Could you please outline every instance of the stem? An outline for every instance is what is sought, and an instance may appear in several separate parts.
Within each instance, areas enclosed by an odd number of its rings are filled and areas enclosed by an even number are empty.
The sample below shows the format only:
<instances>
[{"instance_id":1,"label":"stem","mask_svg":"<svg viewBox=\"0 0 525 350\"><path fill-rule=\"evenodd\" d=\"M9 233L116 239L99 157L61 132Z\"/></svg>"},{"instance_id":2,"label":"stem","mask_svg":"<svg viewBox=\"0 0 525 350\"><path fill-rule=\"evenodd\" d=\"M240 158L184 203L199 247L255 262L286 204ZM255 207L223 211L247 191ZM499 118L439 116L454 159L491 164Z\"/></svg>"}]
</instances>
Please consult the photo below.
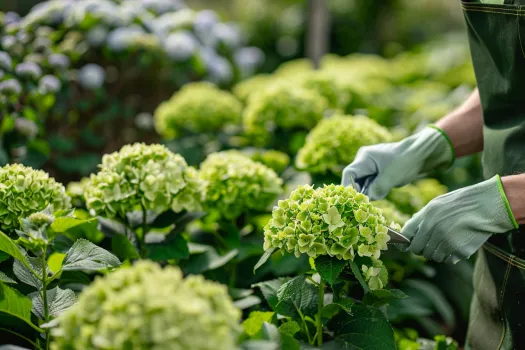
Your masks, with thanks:
<instances>
[{"instance_id":1,"label":"stem","mask_svg":"<svg viewBox=\"0 0 525 350\"><path fill-rule=\"evenodd\" d=\"M302 313L298 307L297 307L294 302L294 307L295 307L299 315L304 326L306 335L307 335L308 343L311 345L315 345L312 340L310 334L308 327L308 324L307 324L303 314Z\"/></svg>"},{"instance_id":2,"label":"stem","mask_svg":"<svg viewBox=\"0 0 525 350\"><path fill-rule=\"evenodd\" d=\"M46 324L49 320L49 307L47 297L47 283L48 285L47 276L47 264L46 257L47 245L43 249L41 257L42 261L41 260L42 266L42 283L43 287L42 291L42 295L44 311L44 321ZM45 330L46 341L45 344L45 349L48 350L50 342L50 331L47 327Z\"/></svg>"},{"instance_id":3,"label":"stem","mask_svg":"<svg viewBox=\"0 0 525 350\"><path fill-rule=\"evenodd\" d=\"M319 298L318 307L317 328L317 343L318 347L322 347L323 343L323 332L322 315L321 317L322 310L324 306L324 297L325 287L325 283L321 278L319 286Z\"/></svg>"},{"instance_id":4,"label":"stem","mask_svg":"<svg viewBox=\"0 0 525 350\"><path fill-rule=\"evenodd\" d=\"M145 207L143 206L142 205L143 218L142 229L143 239L145 238L147 231L148 233L147 215L147 211Z\"/></svg>"}]
</instances>

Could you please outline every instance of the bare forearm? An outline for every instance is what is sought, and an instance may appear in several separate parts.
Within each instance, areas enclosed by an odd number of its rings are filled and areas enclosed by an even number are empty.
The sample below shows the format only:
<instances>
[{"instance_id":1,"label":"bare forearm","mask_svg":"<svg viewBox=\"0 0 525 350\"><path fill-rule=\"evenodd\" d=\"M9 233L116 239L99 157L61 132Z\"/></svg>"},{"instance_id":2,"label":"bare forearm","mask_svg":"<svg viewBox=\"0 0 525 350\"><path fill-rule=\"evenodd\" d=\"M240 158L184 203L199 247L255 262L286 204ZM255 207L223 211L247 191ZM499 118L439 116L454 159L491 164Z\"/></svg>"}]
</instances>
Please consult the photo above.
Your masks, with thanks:
<instances>
[{"instance_id":1,"label":"bare forearm","mask_svg":"<svg viewBox=\"0 0 525 350\"><path fill-rule=\"evenodd\" d=\"M506 195L515 218L519 225L525 224L525 174L519 174L521 175L506 176L501 178L504 190Z\"/></svg>"},{"instance_id":2,"label":"bare forearm","mask_svg":"<svg viewBox=\"0 0 525 350\"><path fill-rule=\"evenodd\" d=\"M482 109L478 90L476 89L462 105L440 120L436 125L446 132L455 148L456 157L460 157L480 152L483 150L483 124Z\"/></svg>"}]
</instances>

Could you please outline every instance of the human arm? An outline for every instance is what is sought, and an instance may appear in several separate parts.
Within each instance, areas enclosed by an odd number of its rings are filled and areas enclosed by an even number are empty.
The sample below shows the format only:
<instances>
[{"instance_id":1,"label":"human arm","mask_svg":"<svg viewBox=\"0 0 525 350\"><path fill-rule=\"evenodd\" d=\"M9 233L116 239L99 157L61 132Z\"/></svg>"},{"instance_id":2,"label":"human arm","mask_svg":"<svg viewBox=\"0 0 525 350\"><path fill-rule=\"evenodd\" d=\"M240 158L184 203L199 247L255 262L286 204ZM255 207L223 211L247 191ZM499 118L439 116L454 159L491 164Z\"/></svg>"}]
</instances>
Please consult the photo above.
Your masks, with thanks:
<instances>
[{"instance_id":1,"label":"human arm","mask_svg":"<svg viewBox=\"0 0 525 350\"><path fill-rule=\"evenodd\" d=\"M476 89L463 104L437 122L436 125L444 131L451 141L457 158L483 151L483 119L481 103L478 89Z\"/></svg>"}]
</instances>

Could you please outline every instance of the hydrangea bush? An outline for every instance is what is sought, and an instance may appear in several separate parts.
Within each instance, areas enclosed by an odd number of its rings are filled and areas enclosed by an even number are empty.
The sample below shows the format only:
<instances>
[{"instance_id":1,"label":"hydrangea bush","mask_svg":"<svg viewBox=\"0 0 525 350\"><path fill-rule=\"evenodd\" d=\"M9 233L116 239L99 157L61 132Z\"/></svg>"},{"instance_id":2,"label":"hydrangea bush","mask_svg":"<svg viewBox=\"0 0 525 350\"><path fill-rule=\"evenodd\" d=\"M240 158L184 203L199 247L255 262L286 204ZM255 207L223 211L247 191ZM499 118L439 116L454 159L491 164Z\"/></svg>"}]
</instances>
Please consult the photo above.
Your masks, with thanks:
<instances>
[{"instance_id":1,"label":"hydrangea bush","mask_svg":"<svg viewBox=\"0 0 525 350\"><path fill-rule=\"evenodd\" d=\"M231 125L239 125L241 120L242 105L233 95L225 91L222 91L212 84L208 83L193 83L185 86L181 91L177 93L169 100L163 103L156 109L155 116L155 125L157 132L166 138L177 138L187 133L216 133Z\"/></svg>"},{"instance_id":2,"label":"hydrangea bush","mask_svg":"<svg viewBox=\"0 0 525 350\"><path fill-rule=\"evenodd\" d=\"M358 193L353 188L333 185L328 185L315 189L310 185L299 186L288 199L279 201L272 213L272 218L264 229L264 248L269 249L273 248L282 249L298 257L302 254L306 254L314 259L320 256L327 255L338 259L353 261L357 256L370 258L370 264L363 267L364 276L372 289L380 289L387 283L387 272L380 260L382 250L386 250L389 239L386 220L381 214L381 210L373 206L365 195Z\"/></svg>"},{"instance_id":3,"label":"hydrangea bush","mask_svg":"<svg viewBox=\"0 0 525 350\"><path fill-rule=\"evenodd\" d=\"M120 151L104 156L98 173L91 176L90 182L85 191L86 206L96 214L103 214L111 217L116 216L123 217L127 213L137 209L150 210L157 213L161 213L171 208L175 212L199 210L204 196L204 183L198 178L197 171L193 168L188 166L182 157L169 151L164 145L146 145L142 143L137 143L132 145L125 145Z\"/></svg>"},{"instance_id":4,"label":"hydrangea bush","mask_svg":"<svg viewBox=\"0 0 525 350\"><path fill-rule=\"evenodd\" d=\"M395 205L401 212L409 215L413 215L420 210L433 199L448 192L448 188L435 179L421 179L412 184L407 185L400 188L394 188L386 198Z\"/></svg>"},{"instance_id":5,"label":"hydrangea bush","mask_svg":"<svg viewBox=\"0 0 525 350\"><path fill-rule=\"evenodd\" d=\"M371 145L390 141L392 136L388 130L372 120L364 116L334 116L323 120L311 131L307 137L305 145L299 150L296 160L296 166L300 169L305 169L312 173L324 173L331 172L336 174L340 174L345 166L351 163L360 147L368 145Z\"/></svg>"},{"instance_id":6,"label":"hydrangea bush","mask_svg":"<svg viewBox=\"0 0 525 350\"><path fill-rule=\"evenodd\" d=\"M263 211L275 201L277 197L282 191L282 181L273 170L262 164L237 151L224 151L209 155L200 167L199 176L207 185L206 196L206 207L210 210L217 212L226 219L234 219L244 213L251 211Z\"/></svg>"},{"instance_id":7,"label":"hydrangea bush","mask_svg":"<svg viewBox=\"0 0 525 350\"><path fill-rule=\"evenodd\" d=\"M4 166L0 168L0 228L8 233L14 230L20 228L20 219L43 210L48 206L52 206L53 210L61 210L71 208L71 201L65 190L64 186L56 181L42 170L37 170L18 164Z\"/></svg>"},{"instance_id":8,"label":"hydrangea bush","mask_svg":"<svg viewBox=\"0 0 525 350\"><path fill-rule=\"evenodd\" d=\"M287 82L272 84L249 99L243 114L243 125L245 133L250 137L255 138L252 142L265 144L273 133L280 131L308 130L315 126L323 117L324 113L328 108L328 103L325 98L321 96L317 93L308 89L299 87Z\"/></svg>"},{"instance_id":9,"label":"hydrangea bush","mask_svg":"<svg viewBox=\"0 0 525 350\"><path fill-rule=\"evenodd\" d=\"M129 268L123 268L103 278L96 279L80 296L77 304L63 314L59 319L59 327L53 331L55 338L51 348L55 350L78 349L113 349L118 350L131 349L157 349L162 350L181 349L209 350L219 348L224 349L235 349L239 331L240 311L234 307L226 287L216 283L207 281L200 275L191 276L184 278L180 270L175 267L162 268L153 262L142 261Z\"/></svg>"}]
</instances>

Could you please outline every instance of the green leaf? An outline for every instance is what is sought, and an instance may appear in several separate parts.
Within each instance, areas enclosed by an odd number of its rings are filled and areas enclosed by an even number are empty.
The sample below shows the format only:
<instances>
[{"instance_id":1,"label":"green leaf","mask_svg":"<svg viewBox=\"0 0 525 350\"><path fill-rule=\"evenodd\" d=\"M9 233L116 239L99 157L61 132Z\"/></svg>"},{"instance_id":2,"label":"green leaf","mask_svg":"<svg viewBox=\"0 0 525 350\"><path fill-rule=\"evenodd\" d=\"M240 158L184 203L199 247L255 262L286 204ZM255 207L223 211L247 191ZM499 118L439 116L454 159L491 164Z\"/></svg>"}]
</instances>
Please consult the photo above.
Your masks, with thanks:
<instances>
[{"instance_id":1,"label":"green leaf","mask_svg":"<svg viewBox=\"0 0 525 350\"><path fill-rule=\"evenodd\" d=\"M181 234L173 235L158 234L160 240L159 242L146 244L145 246L148 252L147 257L154 261L166 261L172 259L187 259L190 255L187 242L185 238ZM146 237L146 242L148 242L148 237L151 237L152 233L149 233Z\"/></svg>"},{"instance_id":2,"label":"green leaf","mask_svg":"<svg viewBox=\"0 0 525 350\"><path fill-rule=\"evenodd\" d=\"M280 337L279 332L276 326L268 322L263 322L262 326L262 330L263 338L267 340L279 341Z\"/></svg>"},{"instance_id":3,"label":"green leaf","mask_svg":"<svg viewBox=\"0 0 525 350\"><path fill-rule=\"evenodd\" d=\"M253 294L254 292L255 291L251 289L247 289L233 288L229 287L228 290L229 293L232 299L235 300L245 298Z\"/></svg>"},{"instance_id":4,"label":"green leaf","mask_svg":"<svg viewBox=\"0 0 525 350\"><path fill-rule=\"evenodd\" d=\"M15 275L21 282L29 285L39 290L43 287L41 279L43 275L43 267L40 259L32 257L27 257L28 266L22 264L19 260L15 260L13 264L13 271ZM33 271L37 276L32 273Z\"/></svg>"},{"instance_id":5,"label":"green leaf","mask_svg":"<svg viewBox=\"0 0 525 350\"><path fill-rule=\"evenodd\" d=\"M47 295L47 299L49 314L54 317L58 317L59 315L70 307L75 303L77 299L75 294L72 290L68 289L62 290L58 286L54 288L46 291ZM32 312L43 321L45 319L44 312L44 303L42 297L42 293L38 292L35 292L28 295L32 302Z\"/></svg>"},{"instance_id":6,"label":"green leaf","mask_svg":"<svg viewBox=\"0 0 525 350\"><path fill-rule=\"evenodd\" d=\"M279 308L280 304L291 304L294 308L300 310L303 315L312 315L317 312L318 304L318 296L319 292L317 287L308 282L305 275L301 275L292 279L284 284L278 289L277 294L278 302L276 311L286 316L294 316L297 312L296 310L292 315L288 314L288 315L282 313Z\"/></svg>"},{"instance_id":7,"label":"green leaf","mask_svg":"<svg viewBox=\"0 0 525 350\"><path fill-rule=\"evenodd\" d=\"M2 251L8 254L25 265L26 265L27 267L28 263L25 257L16 244L6 235L2 232L0 230L0 251Z\"/></svg>"},{"instance_id":8,"label":"green leaf","mask_svg":"<svg viewBox=\"0 0 525 350\"><path fill-rule=\"evenodd\" d=\"M274 341L258 340L250 340L252 341L248 341L241 344L241 349L244 350L280 350L282 349L279 343L279 342Z\"/></svg>"},{"instance_id":9,"label":"green leaf","mask_svg":"<svg viewBox=\"0 0 525 350\"><path fill-rule=\"evenodd\" d=\"M136 249L126 236L122 235L116 235L111 238L111 250L119 259L124 260L133 260L140 259L140 256Z\"/></svg>"},{"instance_id":10,"label":"green leaf","mask_svg":"<svg viewBox=\"0 0 525 350\"><path fill-rule=\"evenodd\" d=\"M115 235L123 235L125 236L127 231L125 226L121 223L115 220L110 219L101 217L98 217L98 229L107 236L111 237Z\"/></svg>"},{"instance_id":11,"label":"green leaf","mask_svg":"<svg viewBox=\"0 0 525 350\"><path fill-rule=\"evenodd\" d=\"M29 350L31 349L20 347L21 346L11 345L2 345L1 347L0 345L0 350Z\"/></svg>"},{"instance_id":12,"label":"green leaf","mask_svg":"<svg viewBox=\"0 0 525 350\"><path fill-rule=\"evenodd\" d=\"M52 230L58 233L63 233L68 231L69 230L78 226L90 223L96 222L96 218L84 219L80 219L72 217L59 217L50 226Z\"/></svg>"},{"instance_id":13,"label":"green leaf","mask_svg":"<svg viewBox=\"0 0 525 350\"><path fill-rule=\"evenodd\" d=\"M17 282L9 277L4 273L1 270L0 272L0 282L11 284L17 284Z\"/></svg>"},{"instance_id":14,"label":"green leaf","mask_svg":"<svg viewBox=\"0 0 525 350\"><path fill-rule=\"evenodd\" d=\"M10 255L2 251L0 251L0 262L2 262L10 258Z\"/></svg>"},{"instance_id":15,"label":"green leaf","mask_svg":"<svg viewBox=\"0 0 525 350\"><path fill-rule=\"evenodd\" d=\"M206 271L214 270L218 268L223 266L234 258L238 254L238 250L232 250L225 254L221 256L217 252L213 247L209 246L205 246L206 250L204 253L192 255L189 259L185 265L185 272L193 274L199 274Z\"/></svg>"},{"instance_id":16,"label":"green leaf","mask_svg":"<svg viewBox=\"0 0 525 350\"><path fill-rule=\"evenodd\" d=\"M276 279L258 283L253 285L252 287L258 287L261 291L266 300L271 308L277 312L283 315L290 315L294 316L297 314L294 306L286 303L281 303L280 305L277 293L281 286L290 281L292 278L280 278Z\"/></svg>"},{"instance_id":17,"label":"green leaf","mask_svg":"<svg viewBox=\"0 0 525 350\"><path fill-rule=\"evenodd\" d=\"M241 310L244 310L254 306L260 304L262 300L258 297L253 295L234 301L234 306Z\"/></svg>"},{"instance_id":18,"label":"green leaf","mask_svg":"<svg viewBox=\"0 0 525 350\"><path fill-rule=\"evenodd\" d=\"M255 337L261 330L264 322L270 322L275 314L274 312L267 312L255 311L250 313L249 317L241 324L246 334L251 337Z\"/></svg>"},{"instance_id":19,"label":"green leaf","mask_svg":"<svg viewBox=\"0 0 525 350\"><path fill-rule=\"evenodd\" d=\"M67 253L63 263L62 271L81 270L98 270L106 268L112 268L117 267L121 264L118 258L106 250L97 246L90 242L84 239L78 239Z\"/></svg>"},{"instance_id":20,"label":"green leaf","mask_svg":"<svg viewBox=\"0 0 525 350\"><path fill-rule=\"evenodd\" d=\"M332 285L334 284L347 263L345 260L341 260L328 256L319 256L315 261L315 267L322 279Z\"/></svg>"},{"instance_id":21,"label":"green leaf","mask_svg":"<svg viewBox=\"0 0 525 350\"><path fill-rule=\"evenodd\" d=\"M295 321L291 321L284 323L279 327L279 331L281 334L284 333L294 336L295 334L301 330L301 328L297 322Z\"/></svg>"},{"instance_id":22,"label":"green leaf","mask_svg":"<svg viewBox=\"0 0 525 350\"><path fill-rule=\"evenodd\" d=\"M47 261L49 269L52 271L50 272L56 273L61 269L63 261L65 257L65 255L66 254L54 252L56 253L52 253L48 258L48 261Z\"/></svg>"},{"instance_id":23,"label":"green leaf","mask_svg":"<svg viewBox=\"0 0 525 350\"><path fill-rule=\"evenodd\" d=\"M383 314L379 309L367 306L355 305L352 309L352 314L341 313L330 322L330 328L334 330L336 340L342 341L351 344L351 347L340 347L344 349L368 349L373 350L377 349L392 350L396 350L396 346L393 329Z\"/></svg>"},{"instance_id":24,"label":"green leaf","mask_svg":"<svg viewBox=\"0 0 525 350\"><path fill-rule=\"evenodd\" d=\"M370 291L368 284L365 281L358 266L357 265L354 261L350 261L351 270L358 281L361 285L366 294L367 293Z\"/></svg>"},{"instance_id":25,"label":"green leaf","mask_svg":"<svg viewBox=\"0 0 525 350\"><path fill-rule=\"evenodd\" d=\"M39 332L44 332L31 322L31 306L32 308L31 300L21 294L16 290L0 282L0 326L7 326L8 329L13 330L20 328L24 328L28 326Z\"/></svg>"},{"instance_id":26,"label":"green leaf","mask_svg":"<svg viewBox=\"0 0 525 350\"><path fill-rule=\"evenodd\" d=\"M257 269L267 262L266 261L271 257L271 256L276 249L277 248L273 247L266 250L254 267L253 272L255 273Z\"/></svg>"}]
</instances>

